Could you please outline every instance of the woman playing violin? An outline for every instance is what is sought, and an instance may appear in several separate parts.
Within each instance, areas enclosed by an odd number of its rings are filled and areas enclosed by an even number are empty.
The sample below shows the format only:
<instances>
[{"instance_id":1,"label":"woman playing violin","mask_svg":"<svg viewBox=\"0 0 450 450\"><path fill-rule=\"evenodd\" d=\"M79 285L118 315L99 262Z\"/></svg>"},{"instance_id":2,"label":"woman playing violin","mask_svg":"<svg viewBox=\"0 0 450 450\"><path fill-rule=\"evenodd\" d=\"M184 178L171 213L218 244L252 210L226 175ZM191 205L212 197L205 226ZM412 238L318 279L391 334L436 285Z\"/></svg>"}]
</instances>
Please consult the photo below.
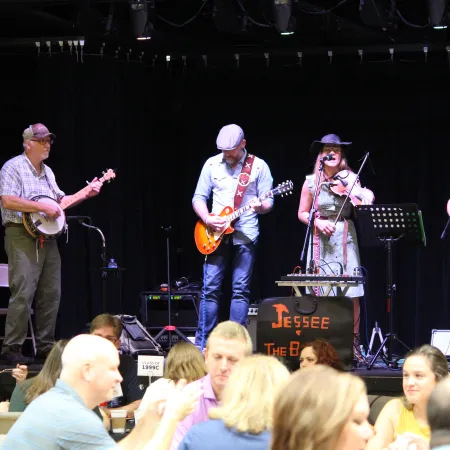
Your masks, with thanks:
<instances>
[{"instance_id":1,"label":"woman playing violin","mask_svg":"<svg viewBox=\"0 0 450 450\"><path fill-rule=\"evenodd\" d=\"M372 204L374 200L374 193L366 188L362 188L358 180L354 183L356 176L349 168L345 154L345 148L352 142L342 142L337 135L331 134L325 136L319 141L314 141L312 147L318 153L313 174L307 176L302 188L298 217L301 222L308 224L309 215L312 205L316 181L319 176L319 169L323 158L323 171L315 208L316 212L314 224L312 231L315 267L318 274L340 274L353 275L353 270L360 266L360 262L356 231L354 224L350 218L352 213L353 204ZM348 289L346 296L353 298L354 310L354 328L355 344L359 346L359 318L360 314L359 297L365 294L362 284ZM352 192L339 217L337 217L350 188ZM308 246L308 262L311 261L310 246ZM332 289L331 295L337 295Z\"/></svg>"}]
</instances>

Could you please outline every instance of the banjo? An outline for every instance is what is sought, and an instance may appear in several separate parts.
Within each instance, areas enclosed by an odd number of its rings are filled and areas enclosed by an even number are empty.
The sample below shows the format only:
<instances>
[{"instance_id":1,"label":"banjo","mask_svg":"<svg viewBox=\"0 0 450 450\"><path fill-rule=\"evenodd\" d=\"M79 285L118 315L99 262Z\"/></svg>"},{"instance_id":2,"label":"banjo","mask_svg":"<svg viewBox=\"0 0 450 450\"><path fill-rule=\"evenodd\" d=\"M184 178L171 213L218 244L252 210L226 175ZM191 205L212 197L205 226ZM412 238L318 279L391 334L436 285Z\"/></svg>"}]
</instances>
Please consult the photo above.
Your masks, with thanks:
<instances>
[{"instance_id":1,"label":"banjo","mask_svg":"<svg viewBox=\"0 0 450 450\"><path fill-rule=\"evenodd\" d=\"M77 201L85 198L87 193L90 188L87 186L74 194L68 199L64 197L60 202L46 195L39 195L32 198L29 200L45 203L52 203L58 205L61 211L61 215L55 219L50 218L41 212L30 212L22 213L22 221L28 233L34 238L44 240L50 240L55 239L63 233L67 227L66 222L66 217L64 211L67 208ZM101 183L109 182L117 176L112 169L108 169L98 181L103 182Z\"/></svg>"}]
</instances>

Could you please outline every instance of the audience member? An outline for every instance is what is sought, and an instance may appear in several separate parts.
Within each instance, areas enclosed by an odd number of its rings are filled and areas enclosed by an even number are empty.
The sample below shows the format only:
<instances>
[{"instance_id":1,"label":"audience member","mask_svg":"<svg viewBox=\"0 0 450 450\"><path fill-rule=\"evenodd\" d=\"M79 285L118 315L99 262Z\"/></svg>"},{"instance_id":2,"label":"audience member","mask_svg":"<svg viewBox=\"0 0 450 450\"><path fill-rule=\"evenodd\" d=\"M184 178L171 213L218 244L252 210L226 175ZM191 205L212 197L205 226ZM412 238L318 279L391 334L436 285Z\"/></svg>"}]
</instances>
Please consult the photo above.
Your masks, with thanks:
<instances>
[{"instance_id":1,"label":"audience member","mask_svg":"<svg viewBox=\"0 0 450 450\"><path fill-rule=\"evenodd\" d=\"M120 361L119 372L123 380L118 387L117 395L108 403L108 409L125 409L132 414L139 406L144 393L139 387L139 382L137 374L137 366L134 359L131 355L121 354L119 356ZM119 350L120 344L120 339L123 327L120 319L109 314L101 314L93 319L90 329L90 333L104 338L112 342L115 347Z\"/></svg>"},{"instance_id":2,"label":"audience member","mask_svg":"<svg viewBox=\"0 0 450 450\"><path fill-rule=\"evenodd\" d=\"M300 367L301 369L313 366L317 364L327 365L337 370L342 371L343 367L340 357L335 348L325 340L317 339L304 345L300 355Z\"/></svg>"},{"instance_id":3,"label":"audience member","mask_svg":"<svg viewBox=\"0 0 450 450\"><path fill-rule=\"evenodd\" d=\"M270 436L272 425L273 405L276 393L285 384L290 374L286 367L274 357L262 355L253 355L240 361L231 375L222 395L220 406L209 410L209 416L211 420L197 424L190 428L179 446L179 450L211 450L211 442L214 442L213 450L265 450L269 448Z\"/></svg>"},{"instance_id":4,"label":"audience member","mask_svg":"<svg viewBox=\"0 0 450 450\"><path fill-rule=\"evenodd\" d=\"M393 443L390 448L407 448L408 442L412 442L412 435L416 445L429 442L430 434L426 411L428 399L437 382L448 375L448 364L446 358L440 350L430 345L424 345L408 353L403 366L403 387L404 397L391 400L384 406L375 423L375 435L368 443L367 450L379 450L384 449Z\"/></svg>"},{"instance_id":5,"label":"audience member","mask_svg":"<svg viewBox=\"0 0 450 450\"><path fill-rule=\"evenodd\" d=\"M427 417L431 433L430 448L434 450L450 450L450 379L448 376L438 382L435 388L429 398L427 408Z\"/></svg>"},{"instance_id":6,"label":"audience member","mask_svg":"<svg viewBox=\"0 0 450 450\"><path fill-rule=\"evenodd\" d=\"M61 372L61 357L68 340L59 340L53 347L46 359L43 368L36 377L26 380L22 383L17 385L14 389L11 398L9 412L23 412L30 403L37 397L51 389L55 384Z\"/></svg>"},{"instance_id":7,"label":"audience member","mask_svg":"<svg viewBox=\"0 0 450 450\"><path fill-rule=\"evenodd\" d=\"M185 417L195 409L201 392L199 388L183 389L185 381L181 382L171 397L166 401L162 417L158 414L156 405L151 405L141 421L128 436L117 445L91 410L97 405L112 398L116 385L123 380L118 371L119 357L116 347L105 339L91 335L78 335L69 342L62 353L62 369L61 374L54 387L34 400L30 404L8 433L2 447L6 450L37 450L100 449L122 448L126 450L153 449L164 450L169 447L177 422Z\"/></svg>"},{"instance_id":8,"label":"audience member","mask_svg":"<svg viewBox=\"0 0 450 450\"><path fill-rule=\"evenodd\" d=\"M16 379L16 386L21 384L26 380L28 373L28 369L26 365L19 365L18 363L14 369L8 369L4 372L11 372L12 377ZM10 399L11 393L5 389L1 389L1 395L0 393L1 398L7 398L7 400L0 402L0 412L9 412L10 404ZM0 387L6 387L0 380ZM8 373L4 373L5 377Z\"/></svg>"},{"instance_id":9,"label":"audience member","mask_svg":"<svg viewBox=\"0 0 450 450\"><path fill-rule=\"evenodd\" d=\"M323 365L318 365L307 370L299 370L293 374L275 400L271 450L362 450L373 433L368 420L369 406L364 382L359 378Z\"/></svg>"},{"instance_id":10,"label":"audience member","mask_svg":"<svg viewBox=\"0 0 450 450\"><path fill-rule=\"evenodd\" d=\"M63 350L68 342L67 340L59 340L53 347L46 359L44 365L38 375L32 379L26 380L20 383L18 382L12 394L11 400L9 408L9 412L23 412L30 402L53 387L60 375L62 366L61 358ZM108 431L110 427L110 420L108 414L97 406L93 410L102 421ZM21 372L27 374L27 366L22 366Z\"/></svg>"},{"instance_id":11,"label":"audience member","mask_svg":"<svg viewBox=\"0 0 450 450\"><path fill-rule=\"evenodd\" d=\"M204 377L207 373L203 354L197 347L187 342L179 342L171 348L166 359L164 371L164 377L157 380L148 387L139 407L133 414L137 423L148 407L150 403L165 397L168 395L168 391L172 391L179 380L184 379L189 383Z\"/></svg>"},{"instance_id":12,"label":"audience member","mask_svg":"<svg viewBox=\"0 0 450 450\"><path fill-rule=\"evenodd\" d=\"M204 352L208 375L190 384L200 386L203 392L200 398L199 404L197 409L183 421L178 425L171 446L171 450L176 450L187 432L193 425L208 420L208 412L210 408L218 406L221 399L223 391L235 366L239 361L252 354L252 342L249 334L245 327L233 321L226 321L219 324L212 332L208 338Z\"/></svg>"}]
</instances>

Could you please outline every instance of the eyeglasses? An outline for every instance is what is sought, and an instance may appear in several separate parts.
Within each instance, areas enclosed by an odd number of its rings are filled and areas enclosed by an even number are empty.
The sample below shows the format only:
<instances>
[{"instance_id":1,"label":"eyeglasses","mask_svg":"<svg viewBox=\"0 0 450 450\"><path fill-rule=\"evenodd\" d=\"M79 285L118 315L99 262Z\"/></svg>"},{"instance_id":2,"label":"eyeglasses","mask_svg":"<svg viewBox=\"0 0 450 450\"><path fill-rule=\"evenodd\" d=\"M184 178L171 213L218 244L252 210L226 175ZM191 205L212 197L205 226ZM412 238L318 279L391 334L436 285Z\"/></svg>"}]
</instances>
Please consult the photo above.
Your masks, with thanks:
<instances>
[{"instance_id":1,"label":"eyeglasses","mask_svg":"<svg viewBox=\"0 0 450 450\"><path fill-rule=\"evenodd\" d=\"M108 340L114 344L117 342L118 338L114 336L108 335L105 336L100 334L92 333L95 335L103 338Z\"/></svg>"},{"instance_id":2,"label":"eyeglasses","mask_svg":"<svg viewBox=\"0 0 450 450\"><path fill-rule=\"evenodd\" d=\"M37 142L41 145L44 146L47 144L52 145L54 141L53 140L53 139L48 140L44 139L31 139L32 141Z\"/></svg>"}]
</instances>

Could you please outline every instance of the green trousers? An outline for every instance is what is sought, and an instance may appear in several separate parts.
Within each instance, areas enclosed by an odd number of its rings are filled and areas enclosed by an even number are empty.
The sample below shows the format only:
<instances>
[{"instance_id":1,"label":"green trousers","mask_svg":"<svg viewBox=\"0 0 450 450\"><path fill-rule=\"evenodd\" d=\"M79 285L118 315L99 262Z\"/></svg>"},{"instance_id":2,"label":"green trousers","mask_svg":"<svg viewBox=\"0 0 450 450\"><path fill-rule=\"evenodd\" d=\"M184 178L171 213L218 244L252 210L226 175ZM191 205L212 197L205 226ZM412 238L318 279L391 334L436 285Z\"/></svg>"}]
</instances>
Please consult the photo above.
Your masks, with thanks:
<instances>
[{"instance_id":1,"label":"green trousers","mask_svg":"<svg viewBox=\"0 0 450 450\"><path fill-rule=\"evenodd\" d=\"M35 303L35 322L36 326L35 333L37 350L47 351L53 346L56 322L60 302L61 288L61 261L56 241L45 241L42 249L36 246L36 240L29 235L23 226L19 227L5 227L5 249L8 257L9 285L11 293L5 327L5 337L2 349L2 354L10 350L20 350L26 338L28 327L28 315L34 299Z\"/></svg>"}]
</instances>

